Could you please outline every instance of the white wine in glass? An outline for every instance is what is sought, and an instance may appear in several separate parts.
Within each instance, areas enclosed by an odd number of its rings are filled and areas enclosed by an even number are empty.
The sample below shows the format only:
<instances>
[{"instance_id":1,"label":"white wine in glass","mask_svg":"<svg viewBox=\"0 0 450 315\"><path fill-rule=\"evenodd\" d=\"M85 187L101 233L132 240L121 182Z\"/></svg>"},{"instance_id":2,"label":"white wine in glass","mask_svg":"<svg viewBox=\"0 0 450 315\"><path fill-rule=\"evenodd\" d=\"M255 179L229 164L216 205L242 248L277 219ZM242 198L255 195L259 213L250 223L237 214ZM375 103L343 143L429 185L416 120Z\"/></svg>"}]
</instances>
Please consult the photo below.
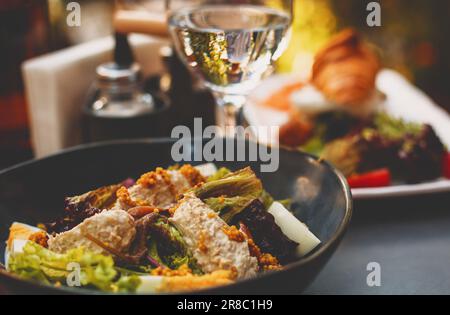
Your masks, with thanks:
<instances>
[{"instance_id":1,"label":"white wine in glass","mask_svg":"<svg viewBox=\"0 0 450 315\"><path fill-rule=\"evenodd\" d=\"M246 96L272 68L273 63L281 56L288 43L289 33L292 17L292 1L219 1L188 1L182 6L171 6L169 1L169 14L168 19L170 31L179 55L192 70L202 78L204 82L215 94L218 102L218 124L226 134L234 134L233 129L236 125L236 116L239 110L245 102Z\"/></svg>"}]
</instances>

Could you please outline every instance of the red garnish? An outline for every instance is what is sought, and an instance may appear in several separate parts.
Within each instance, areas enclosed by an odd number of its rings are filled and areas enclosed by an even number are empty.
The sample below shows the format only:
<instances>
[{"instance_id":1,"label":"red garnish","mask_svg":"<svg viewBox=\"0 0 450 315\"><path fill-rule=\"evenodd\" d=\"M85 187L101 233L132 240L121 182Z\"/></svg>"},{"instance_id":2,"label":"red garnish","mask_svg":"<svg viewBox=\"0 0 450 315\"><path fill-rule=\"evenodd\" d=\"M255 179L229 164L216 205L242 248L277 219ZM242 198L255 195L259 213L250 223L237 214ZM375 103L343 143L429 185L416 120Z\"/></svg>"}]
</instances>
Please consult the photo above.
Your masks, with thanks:
<instances>
[{"instance_id":1,"label":"red garnish","mask_svg":"<svg viewBox=\"0 0 450 315\"><path fill-rule=\"evenodd\" d=\"M353 175L347 178L350 188L359 188L380 187L391 186L391 175L389 169L385 168L365 173Z\"/></svg>"},{"instance_id":2,"label":"red garnish","mask_svg":"<svg viewBox=\"0 0 450 315\"><path fill-rule=\"evenodd\" d=\"M450 179L450 152L447 152L444 157L443 162L443 174L445 178Z\"/></svg>"}]
</instances>

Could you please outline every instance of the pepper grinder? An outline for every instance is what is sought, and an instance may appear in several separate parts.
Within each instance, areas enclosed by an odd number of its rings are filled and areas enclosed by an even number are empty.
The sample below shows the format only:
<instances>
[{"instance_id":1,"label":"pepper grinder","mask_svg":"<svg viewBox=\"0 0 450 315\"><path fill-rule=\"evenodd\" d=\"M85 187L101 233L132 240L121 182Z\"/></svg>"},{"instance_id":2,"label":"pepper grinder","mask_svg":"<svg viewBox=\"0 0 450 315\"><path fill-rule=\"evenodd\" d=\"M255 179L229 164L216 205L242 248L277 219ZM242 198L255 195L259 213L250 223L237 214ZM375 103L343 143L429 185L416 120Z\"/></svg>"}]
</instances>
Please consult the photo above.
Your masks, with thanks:
<instances>
[{"instance_id":1,"label":"pepper grinder","mask_svg":"<svg viewBox=\"0 0 450 315\"><path fill-rule=\"evenodd\" d=\"M157 137L168 135L163 122L168 117L164 117L167 112L168 105L154 97L143 89L143 80L140 65L134 62L134 57L126 34L116 33L115 37L116 43L114 53L114 61L99 65L96 70L96 79L84 110L84 126L83 137L85 142L105 141L106 140Z\"/></svg>"}]
</instances>

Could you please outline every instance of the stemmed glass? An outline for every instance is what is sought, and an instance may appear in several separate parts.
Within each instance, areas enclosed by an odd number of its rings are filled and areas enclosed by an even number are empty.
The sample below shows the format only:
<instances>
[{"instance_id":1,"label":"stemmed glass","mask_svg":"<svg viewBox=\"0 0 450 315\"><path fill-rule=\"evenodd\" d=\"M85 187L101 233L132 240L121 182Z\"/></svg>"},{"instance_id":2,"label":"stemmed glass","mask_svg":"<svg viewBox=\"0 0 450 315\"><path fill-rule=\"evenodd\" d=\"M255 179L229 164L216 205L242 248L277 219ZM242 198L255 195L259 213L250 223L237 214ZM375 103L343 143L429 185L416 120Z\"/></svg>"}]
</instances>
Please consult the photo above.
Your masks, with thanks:
<instances>
[{"instance_id":1,"label":"stemmed glass","mask_svg":"<svg viewBox=\"0 0 450 315\"><path fill-rule=\"evenodd\" d=\"M204 84L212 90L217 100L217 123L225 135L232 136L238 121L237 117L240 110L246 101L246 97L273 68L273 64L281 55L288 45L294 0L166 0L167 17L171 35L178 53L187 66L203 80Z\"/></svg>"}]
</instances>

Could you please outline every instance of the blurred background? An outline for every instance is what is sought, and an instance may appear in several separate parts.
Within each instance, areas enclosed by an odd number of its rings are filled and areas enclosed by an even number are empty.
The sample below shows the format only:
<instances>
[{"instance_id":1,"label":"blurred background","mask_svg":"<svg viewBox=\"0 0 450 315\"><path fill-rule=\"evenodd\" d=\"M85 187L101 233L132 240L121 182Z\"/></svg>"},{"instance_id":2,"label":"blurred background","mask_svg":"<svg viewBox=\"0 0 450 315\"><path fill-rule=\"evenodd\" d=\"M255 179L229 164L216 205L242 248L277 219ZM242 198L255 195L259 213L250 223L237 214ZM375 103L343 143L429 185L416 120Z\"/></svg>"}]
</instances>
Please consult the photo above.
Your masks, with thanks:
<instances>
[{"instance_id":1,"label":"blurred background","mask_svg":"<svg viewBox=\"0 0 450 315\"><path fill-rule=\"evenodd\" d=\"M329 37L344 27L354 27L376 46L386 67L394 68L431 96L435 102L450 111L450 90L447 76L450 72L450 43L447 32L450 28L450 1L400 0L383 0L381 5L382 9L382 26L370 28L366 23L366 6L369 1L351 0L296 0L295 15L291 45L278 64L278 71L301 73L311 65L314 53L326 42ZM66 4L71 1L59 0L1 0L0 6L0 169L33 157L32 146L30 140L27 107L21 73L21 65L24 60L50 52L112 34L112 17L114 10L114 1L104 0L78 0L82 8L82 27L69 28L66 23Z\"/></svg>"}]
</instances>

